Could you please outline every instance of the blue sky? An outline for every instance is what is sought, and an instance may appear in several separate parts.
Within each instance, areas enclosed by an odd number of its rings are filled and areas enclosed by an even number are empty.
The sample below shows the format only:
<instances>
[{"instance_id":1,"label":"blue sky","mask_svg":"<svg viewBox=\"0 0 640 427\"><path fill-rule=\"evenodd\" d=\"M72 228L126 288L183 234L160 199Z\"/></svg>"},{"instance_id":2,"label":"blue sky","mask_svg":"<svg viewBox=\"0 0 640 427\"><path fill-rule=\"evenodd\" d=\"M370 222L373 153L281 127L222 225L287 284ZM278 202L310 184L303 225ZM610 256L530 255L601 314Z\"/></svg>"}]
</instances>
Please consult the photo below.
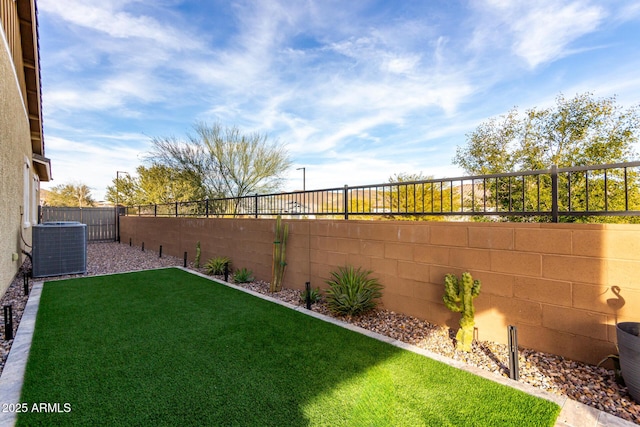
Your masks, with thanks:
<instances>
[{"instance_id":1,"label":"blue sky","mask_svg":"<svg viewBox=\"0 0 640 427\"><path fill-rule=\"evenodd\" d=\"M54 181L43 184L43 188L69 183L86 183L99 201L119 170L132 173L143 161L152 137L188 135L196 122L216 123L266 135L287 145L293 164L284 190L302 189L302 173L295 168L306 167L306 189L380 183L400 171L444 177L463 174L451 163L457 146L466 144L466 136L479 124L516 106L520 109L551 106L559 93L569 97L589 91L598 97L616 96L622 106L640 105L640 4L636 0L578 1L438 0L426 1L230 0L38 0L39 24L46 156L51 158Z\"/></svg>"}]
</instances>

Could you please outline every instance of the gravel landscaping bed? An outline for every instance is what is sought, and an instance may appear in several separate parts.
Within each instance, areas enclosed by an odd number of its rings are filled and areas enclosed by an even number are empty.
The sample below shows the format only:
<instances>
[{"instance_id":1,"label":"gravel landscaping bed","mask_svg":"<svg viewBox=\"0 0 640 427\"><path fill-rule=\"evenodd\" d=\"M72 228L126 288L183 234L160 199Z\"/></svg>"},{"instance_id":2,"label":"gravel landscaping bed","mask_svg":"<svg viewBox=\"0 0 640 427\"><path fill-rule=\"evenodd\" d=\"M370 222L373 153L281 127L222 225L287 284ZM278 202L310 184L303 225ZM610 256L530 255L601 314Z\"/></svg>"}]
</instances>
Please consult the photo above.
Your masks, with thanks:
<instances>
[{"instance_id":1,"label":"gravel landscaping bed","mask_svg":"<svg viewBox=\"0 0 640 427\"><path fill-rule=\"evenodd\" d=\"M570 398L640 425L640 404L636 404L628 394L627 389L616 384L613 371L563 358L555 355L519 348L520 381L556 394L565 395ZM436 326L422 320L383 309L377 309L370 313L356 318L339 318L356 325L481 368L508 378L508 353L506 345L490 342L474 343L472 353L456 352L454 346L455 331L446 327ZM116 243L94 243L87 246L87 275L94 275L172 266L183 266L183 260L172 256L159 257L156 251L142 251L138 248ZM31 266L28 259L0 302L4 305L12 304L13 308L14 334L20 321L28 297L23 294L23 270L29 270ZM269 293L268 282L256 282L241 286L301 306L300 291L285 289L276 294ZM13 341L4 339L4 321L0 326L0 373L3 367ZM313 305L312 310L324 314L331 315L325 304L321 302ZM53 280L76 276L63 276L46 280Z\"/></svg>"}]
</instances>

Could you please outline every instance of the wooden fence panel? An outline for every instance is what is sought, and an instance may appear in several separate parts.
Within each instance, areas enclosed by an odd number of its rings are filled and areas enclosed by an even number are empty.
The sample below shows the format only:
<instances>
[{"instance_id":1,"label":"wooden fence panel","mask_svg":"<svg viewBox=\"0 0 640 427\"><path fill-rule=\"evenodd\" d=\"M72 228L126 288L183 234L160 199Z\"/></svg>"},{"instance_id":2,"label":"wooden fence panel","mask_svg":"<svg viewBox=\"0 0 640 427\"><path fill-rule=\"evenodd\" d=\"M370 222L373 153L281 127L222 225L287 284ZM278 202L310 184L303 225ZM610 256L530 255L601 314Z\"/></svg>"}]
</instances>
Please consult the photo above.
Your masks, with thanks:
<instances>
[{"instance_id":1,"label":"wooden fence panel","mask_svg":"<svg viewBox=\"0 0 640 427\"><path fill-rule=\"evenodd\" d=\"M87 225L88 241L92 242L101 241L116 241L117 235L115 208L109 207L88 208L58 207L43 206L41 209L41 222L70 221L76 221Z\"/></svg>"}]
</instances>

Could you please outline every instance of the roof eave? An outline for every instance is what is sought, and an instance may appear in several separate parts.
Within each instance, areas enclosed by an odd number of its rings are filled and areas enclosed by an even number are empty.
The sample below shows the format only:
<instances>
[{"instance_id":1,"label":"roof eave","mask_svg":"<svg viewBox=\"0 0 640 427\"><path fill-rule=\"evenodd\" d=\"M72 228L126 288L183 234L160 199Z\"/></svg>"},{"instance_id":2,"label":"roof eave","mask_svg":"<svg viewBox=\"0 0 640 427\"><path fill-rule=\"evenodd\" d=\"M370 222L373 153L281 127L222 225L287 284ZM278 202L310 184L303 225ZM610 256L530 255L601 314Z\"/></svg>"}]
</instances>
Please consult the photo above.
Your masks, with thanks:
<instances>
[{"instance_id":1,"label":"roof eave","mask_svg":"<svg viewBox=\"0 0 640 427\"><path fill-rule=\"evenodd\" d=\"M41 86L37 14L37 8L34 0L17 0L17 7L20 29L23 60L23 65L26 89L26 103L31 135L31 142L33 153L43 156L45 155L43 132Z\"/></svg>"},{"instance_id":2,"label":"roof eave","mask_svg":"<svg viewBox=\"0 0 640 427\"><path fill-rule=\"evenodd\" d=\"M52 180L51 167L51 161L47 158L38 154L34 153L32 159L33 164L40 181L43 182L47 182Z\"/></svg>"}]
</instances>

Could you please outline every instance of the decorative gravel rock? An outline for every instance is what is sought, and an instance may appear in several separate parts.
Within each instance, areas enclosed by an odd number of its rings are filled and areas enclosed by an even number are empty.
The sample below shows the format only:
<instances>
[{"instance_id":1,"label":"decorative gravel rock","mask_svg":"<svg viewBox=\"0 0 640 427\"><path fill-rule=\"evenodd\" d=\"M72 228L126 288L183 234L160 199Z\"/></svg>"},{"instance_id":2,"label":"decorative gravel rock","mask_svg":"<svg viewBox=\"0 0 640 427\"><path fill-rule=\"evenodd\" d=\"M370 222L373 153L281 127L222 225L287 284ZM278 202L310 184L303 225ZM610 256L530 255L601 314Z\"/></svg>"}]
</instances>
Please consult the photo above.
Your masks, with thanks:
<instances>
[{"instance_id":1,"label":"decorative gravel rock","mask_svg":"<svg viewBox=\"0 0 640 427\"><path fill-rule=\"evenodd\" d=\"M572 399L640 425L640 404L636 404L627 393L627 389L616 384L613 371L563 358L555 355L519 348L520 381L550 392L567 396ZM364 328L486 370L508 378L508 353L506 345L490 342L475 342L471 353L457 352L454 344L455 331L445 327L434 325L416 318L380 308L359 317L340 317L340 319ZM171 256L158 257L158 253L148 250L144 252L139 248L117 243L97 243L87 245L87 275L94 275L172 266L182 266L184 260ZM23 288L23 272L30 270L31 266L28 259L1 300L2 305L13 305L14 335L21 318L27 300ZM241 286L295 305L305 305L300 299L300 291L285 289L275 294L269 293L269 284L265 282L253 282ZM13 340L4 341L4 321L0 325L0 373L3 367ZM324 302L313 304L311 310L332 316ZM82 275L49 278L54 280Z\"/></svg>"}]
</instances>

